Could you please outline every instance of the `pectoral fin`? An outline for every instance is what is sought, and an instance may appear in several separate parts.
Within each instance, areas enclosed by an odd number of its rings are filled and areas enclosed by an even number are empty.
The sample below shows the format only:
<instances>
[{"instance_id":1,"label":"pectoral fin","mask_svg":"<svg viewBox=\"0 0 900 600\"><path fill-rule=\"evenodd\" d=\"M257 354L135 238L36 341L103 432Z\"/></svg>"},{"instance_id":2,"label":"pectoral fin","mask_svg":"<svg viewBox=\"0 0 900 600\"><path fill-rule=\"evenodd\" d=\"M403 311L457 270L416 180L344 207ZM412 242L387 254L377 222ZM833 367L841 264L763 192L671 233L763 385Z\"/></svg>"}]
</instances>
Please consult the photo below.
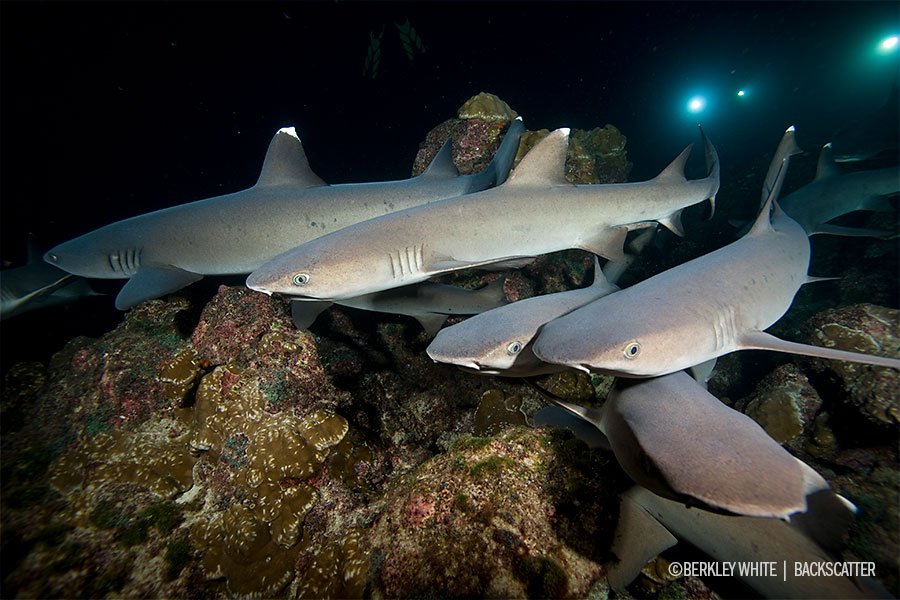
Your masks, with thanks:
<instances>
[{"instance_id":1,"label":"pectoral fin","mask_svg":"<svg viewBox=\"0 0 900 600\"><path fill-rule=\"evenodd\" d=\"M900 370L900 359L890 358L846 351L786 341L761 331L751 331L742 334L739 341L739 349L752 349L769 350L821 358L886 367Z\"/></svg>"},{"instance_id":2,"label":"pectoral fin","mask_svg":"<svg viewBox=\"0 0 900 600\"><path fill-rule=\"evenodd\" d=\"M422 326L430 337L434 337L441 328L447 319L448 315L433 313L423 315L417 315L414 317Z\"/></svg>"},{"instance_id":3,"label":"pectoral fin","mask_svg":"<svg viewBox=\"0 0 900 600\"><path fill-rule=\"evenodd\" d=\"M306 301L301 301L295 300L291 302L291 311L292 321L297 329L308 329L322 312L331 306L332 302Z\"/></svg>"},{"instance_id":4,"label":"pectoral fin","mask_svg":"<svg viewBox=\"0 0 900 600\"><path fill-rule=\"evenodd\" d=\"M158 265L146 264L141 266L136 274L132 276L118 294L115 303L116 308L120 310L126 310L141 302L159 297L174 292L202 279L202 275L194 273L169 265Z\"/></svg>"},{"instance_id":5,"label":"pectoral fin","mask_svg":"<svg viewBox=\"0 0 900 600\"><path fill-rule=\"evenodd\" d=\"M878 239L890 239L897 236L895 232L883 230L864 228L848 227L826 223L816 224L810 235L822 234L827 235L833 235L849 237L870 237Z\"/></svg>"},{"instance_id":6,"label":"pectoral fin","mask_svg":"<svg viewBox=\"0 0 900 600\"><path fill-rule=\"evenodd\" d=\"M620 593L640 572L650 559L677 543L677 539L656 519L629 497L629 491L622 496L619 514L619 518L611 550L617 557L619 561L607 565L607 576L610 587Z\"/></svg>"},{"instance_id":7,"label":"pectoral fin","mask_svg":"<svg viewBox=\"0 0 900 600\"><path fill-rule=\"evenodd\" d=\"M595 235L578 243L577 247L588 251L607 259L623 263L627 261L624 251L624 245L629 229L626 225L609 229L604 229Z\"/></svg>"}]
</instances>

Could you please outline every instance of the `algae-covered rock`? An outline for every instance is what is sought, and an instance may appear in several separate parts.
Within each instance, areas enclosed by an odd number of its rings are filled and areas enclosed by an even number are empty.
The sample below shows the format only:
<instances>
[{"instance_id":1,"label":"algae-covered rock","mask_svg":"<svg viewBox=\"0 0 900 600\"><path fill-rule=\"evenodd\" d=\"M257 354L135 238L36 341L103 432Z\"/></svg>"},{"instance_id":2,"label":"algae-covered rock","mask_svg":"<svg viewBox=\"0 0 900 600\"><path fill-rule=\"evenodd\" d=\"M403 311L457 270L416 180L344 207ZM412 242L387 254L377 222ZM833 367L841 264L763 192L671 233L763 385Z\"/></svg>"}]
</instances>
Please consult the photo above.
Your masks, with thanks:
<instances>
[{"instance_id":1,"label":"algae-covered rock","mask_svg":"<svg viewBox=\"0 0 900 600\"><path fill-rule=\"evenodd\" d=\"M388 503L367 538L373 557L372 589L386 597L435 596L521 597L585 597L591 586L603 577L602 563L614 528L617 503L615 467L603 457L567 436L513 428L494 439L462 438L448 454L432 459L390 493ZM577 496L577 508L571 504Z\"/></svg>"},{"instance_id":2,"label":"algae-covered rock","mask_svg":"<svg viewBox=\"0 0 900 600\"><path fill-rule=\"evenodd\" d=\"M777 442L783 444L791 441L810 429L822 404L822 400L805 375L794 365L789 363L779 367L763 379L746 405L744 412L759 423Z\"/></svg>"},{"instance_id":3,"label":"algae-covered rock","mask_svg":"<svg viewBox=\"0 0 900 600\"><path fill-rule=\"evenodd\" d=\"M479 119L487 121L504 121L506 122L514 120L518 115L509 105L497 96L489 93L482 92L468 99L460 108L457 115L461 119Z\"/></svg>"},{"instance_id":4,"label":"algae-covered rock","mask_svg":"<svg viewBox=\"0 0 900 600\"><path fill-rule=\"evenodd\" d=\"M809 343L825 347L889 357L900 357L900 311L870 304L857 304L847 307L824 311L811 319L809 323L813 333ZM858 408L863 415L875 422L891 425L900 424L900 373L893 369L840 361L816 359L816 369L829 371L844 387L846 400Z\"/></svg>"}]
</instances>

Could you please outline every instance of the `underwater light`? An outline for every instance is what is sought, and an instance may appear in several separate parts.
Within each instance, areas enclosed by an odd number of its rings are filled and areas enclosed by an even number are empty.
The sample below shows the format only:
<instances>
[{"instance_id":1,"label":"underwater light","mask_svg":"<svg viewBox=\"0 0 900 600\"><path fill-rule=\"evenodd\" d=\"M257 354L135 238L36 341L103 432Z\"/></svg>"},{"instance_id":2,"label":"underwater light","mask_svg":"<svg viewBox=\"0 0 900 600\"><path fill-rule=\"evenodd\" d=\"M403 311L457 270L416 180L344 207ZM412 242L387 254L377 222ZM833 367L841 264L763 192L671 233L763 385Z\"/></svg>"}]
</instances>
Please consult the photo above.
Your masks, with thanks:
<instances>
[{"instance_id":1,"label":"underwater light","mask_svg":"<svg viewBox=\"0 0 900 600\"><path fill-rule=\"evenodd\" d=\"M893 35L886 38L881 41L878 46L878 52L881 54L887 54L895 52L897 49L899 39L897 35Z\"/></svg>"},{"instance_id":2,"label":"underwater light","mask_svg":"<svg viewBox=\"0 0 900 600\"><path fill-rule=\"evenodd\" d=\"M742 90L738 90L737 95L739 97L744 97L746 94L745 90L741 89Z\"/></svg>"},{"instance_id":3,"label":"underwater light","mask_svg":"<svg viewBox=\"0 0 900 600\"><path fill-rule=\"evenodd\" d=\"M705 97L701 96L693 96L688 102L687 107L688 111L695 114L701 112L705 109L707 102Z\"/></svg>"}]
</instances>

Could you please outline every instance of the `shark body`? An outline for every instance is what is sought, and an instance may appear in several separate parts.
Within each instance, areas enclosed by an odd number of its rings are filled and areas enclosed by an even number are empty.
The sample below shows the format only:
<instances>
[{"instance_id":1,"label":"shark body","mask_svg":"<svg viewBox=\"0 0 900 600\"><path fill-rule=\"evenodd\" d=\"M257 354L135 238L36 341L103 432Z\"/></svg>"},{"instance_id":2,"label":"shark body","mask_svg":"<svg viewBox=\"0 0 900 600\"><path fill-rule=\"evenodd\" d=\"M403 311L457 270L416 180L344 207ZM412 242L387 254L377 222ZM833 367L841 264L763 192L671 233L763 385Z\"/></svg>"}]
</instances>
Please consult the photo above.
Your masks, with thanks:
<instances>
[{"instance_id":1,"label":"shark body","mask_svg":"<svg viewBox=\"0 0 900 600\"><path fill-rule=\"evenodd\" d=\"M812 182L788 195L779 202L782 209L802 226L808 235L821 234L850 235L869 235L882 238L893 233L863 229L858 229L829 224L828 221L845 214L859 210L888 211L893 209L886 197L900 192L900 173L896 167L847 173L842 173L835 163L831 144L827 144L822 149L819 157L816 176Z\"/></svg>"},{"instance_id":2,"label":"shark body","mask_svg":"<svg viewBox=\"0 0 900 600\"><path fill-rule=\"evenodd\" d=\"M280 255L250 275L246 284L253 290L316 299L343 299L425 280L438 274L473 267L522 265L541 254L569 248L581 248L614 260L624 261L623 246L628 230L645 227L659 222L680 233L680 213L684 208L707 199L713 200L719 185L718 159L710 141L705 141L709 174L705 179L688 181L683 172L690 146L653 180L626 184L572 185L564 179L564 165L569 130L562 128L551 133L532 148L505 183L490 190L399 211L323 236Z\"/></svg>"},{"instance_id":3,"label":"shark body","mask_svg":"<svg viewBox=\"0 0 900 600\"><path fill-rule=\"evenodd\" d=\"M785 174L783 167L765 205L750 231L736 242L659 274L630 287L595 301L547 324L534 344L534 353L541 361L627 377L650 377L668 374L700 364L734 351L748 349L763 349L884 366L900 369L900 360L848 352L785 341L764 332L788 310L801 285L814 280L807 276L810 248L806 231L774 203Z\"/></svg>"},{"instance_id":4,"label":"shark body","mask_svg":"<svg viewBox=\"0 0 900 600\"><path fill-rule=\"evenodd\" d=\"M312 171L294 127L278 130L268 148L259 181L247 190L164 209L113 223L54 247L44 255L47 262L70 273L92 278L130 278L116 299L116 307L123 310L145 300L176 291L208 275L248 274L266 261L299 244L322 235L383 214L453 196L481 190L504 180L518 148L518 139L525 126L517 119L510 127L492 164L481 174L460 176L452 163L450 143L446 143L424 174L400 181L327 185Z\"/></svg>"},{"instance_id":5,"label":"shark body","mask_svg":"<svg viewBox=\"0 0 900 600\"><path fill-rule=\"evenodd\" d=\"M736 570L734 575L765 597L782 599L829 598L839 599L860 598L888 598L893 597L874 580L867 577L853 578L845 576L801 576L796 573L794 565L835 561L837 554L817 541L816 537L839 537L853 518L853 507L828 489L810 490L808 497L809 511L794 515L790 522L772 518L722 515L700 509L687 507L681 503L661 497L636 485L623 495L619 521L612 549L621 561L609 566L608 578L613 589L622 590L640 571L648 560L680 540L690 543L718 562L728 564L775 563L775 574Z\"/></svg>"},{"instance_id":6,"label":"shark body","mask_svg":"<svg viewBox=\"0 0 900 600\"><path fill-rule=\"evenodd\" d=\"M618 380L601 409L584 408L564 401L539 390L542 395L556 405L597 428L606 438L608 445L622 468L635 482L661 496L690 504L741 515L784 518L793 513L806 510L804 470L799 462L770 437L755 421L725 405L685 372L678 372L662 377L633 381ZM549 422L547 417L535 415L535 424Z\"/></svg>"},{"instance_id":7,"label":"shark body","mask_svg":"<svg viewBox=\"0 0 900 600\"><path fill-rule=\"evenodd\" d=\"M469 315L483 313L509 303L504 292L505 279L500 278L477 290L473 290L444 284L429 282L387 290L341 301L338 304L368 311L383 312L410 316L418 320L429 335L434 336L450 315ZM325 302L292 301L292 318L294 325L300 329L307 329L322 311L333 303Z\"/></svg>"},{"instance_id":8,"label":"shark body","mask_svg":"<svg viewBox=\"0 0 900 600\"><path fill-rule=\"evenodd\" d=\"M29 236L28 259L25 265L0 271L0 321L33 310L72 303L83 297L102 295L93 291L85 280L70 274L44 262L36 246Z\"/></svg>"}]
</instances>

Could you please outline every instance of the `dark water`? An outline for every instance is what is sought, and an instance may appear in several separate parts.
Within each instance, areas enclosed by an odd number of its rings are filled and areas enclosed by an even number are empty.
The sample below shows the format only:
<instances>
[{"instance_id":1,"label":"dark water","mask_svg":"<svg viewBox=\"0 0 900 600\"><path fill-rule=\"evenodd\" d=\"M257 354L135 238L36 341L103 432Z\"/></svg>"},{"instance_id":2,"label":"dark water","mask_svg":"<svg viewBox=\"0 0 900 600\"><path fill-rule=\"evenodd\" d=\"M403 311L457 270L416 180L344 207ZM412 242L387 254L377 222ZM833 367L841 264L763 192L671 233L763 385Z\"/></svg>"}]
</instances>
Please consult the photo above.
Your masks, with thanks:
<instances>
[{"instance_id":1,"label":"dark water","mask_svg":"<svg viewBox=\"0 0 900 600\"><path fill-rule=\"evenodd\" d=\"M898 28L898 6L895 2L714 3L339 3L2 3L0 137L3 265L18 265L24 260L25 236L30 230L46 247L110 222L152 210L244 188L255 182L267 142L278 127L296 125L314 170L330 184L407 177L418 145L430 128L453 115L465 100L482 90L501 96L534 128L617 126L627 137L633 179L651 178L688 143L698 141L696 125L700 120L720 151L722 166L721 210L749 214L770 156L786 125L796 124L800 144L811 153L805 165L790 173L789 188L809 182L818 149L834 131L881 104L898 72L897 56L877 56L872 50L881 39ZM25 327L4 326L4 351L21 329L47 337L64 328L44 317ZM406 56L398 26L409 22L426 49ZM371 36L382 35L378 72L363 72ZM706 92L709 110L698 116L684 110L689 96ZM100 310L75 319L96 327L110 317ZM712 239L726 243L732 232L721 229ZM695 156L693 175L701 175L702 162Z\"/></svg>"}]
</instances>

